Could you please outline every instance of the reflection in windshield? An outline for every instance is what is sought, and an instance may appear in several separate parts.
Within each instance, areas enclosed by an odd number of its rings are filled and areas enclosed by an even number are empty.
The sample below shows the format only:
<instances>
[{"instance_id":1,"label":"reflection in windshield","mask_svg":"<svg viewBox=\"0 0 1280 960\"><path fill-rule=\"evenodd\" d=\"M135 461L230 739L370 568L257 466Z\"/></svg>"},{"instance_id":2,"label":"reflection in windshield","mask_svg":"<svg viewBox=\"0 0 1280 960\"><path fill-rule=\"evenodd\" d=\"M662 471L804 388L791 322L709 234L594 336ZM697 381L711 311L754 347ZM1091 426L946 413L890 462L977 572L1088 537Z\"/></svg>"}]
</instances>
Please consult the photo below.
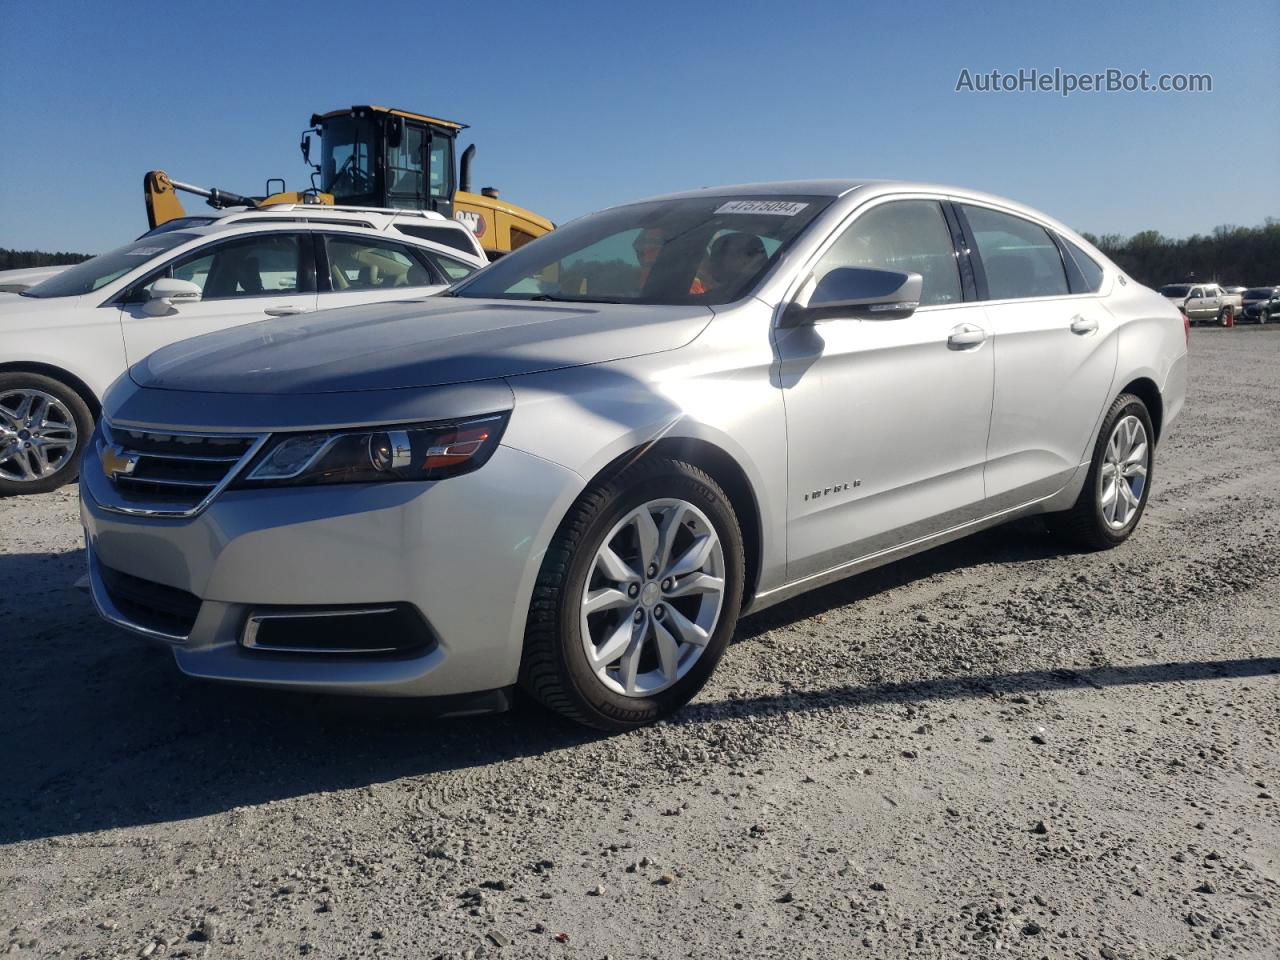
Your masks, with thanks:
<instances>
[{"instance_id":1,"label":"reflection in windshield","mask_svg":"<svg viewBox=\"0 0 1280 960\"><path fill-rule=\"evenodd\" d=\"M156 235L149 235L131 243L71 267L23 292L23 296L42 298L77 296L88 294L151 262L158 256L196 237L193 233L171 232Z\"/></svg>"},{"instance_id":2,"label":"reflection in windshield","mask_svg":"<svg viewBox=\"0 0 1280 960\"><path fill-rule=\"evenodd\" d=\"M602 211L569 224L510 254L455 289L453 295L465 297L588 302L663 304L724 304L739 299L752 289L785 249L832 201L828 196L742 197L709 196L634 204Z\"/></svg>"}]
</instances>

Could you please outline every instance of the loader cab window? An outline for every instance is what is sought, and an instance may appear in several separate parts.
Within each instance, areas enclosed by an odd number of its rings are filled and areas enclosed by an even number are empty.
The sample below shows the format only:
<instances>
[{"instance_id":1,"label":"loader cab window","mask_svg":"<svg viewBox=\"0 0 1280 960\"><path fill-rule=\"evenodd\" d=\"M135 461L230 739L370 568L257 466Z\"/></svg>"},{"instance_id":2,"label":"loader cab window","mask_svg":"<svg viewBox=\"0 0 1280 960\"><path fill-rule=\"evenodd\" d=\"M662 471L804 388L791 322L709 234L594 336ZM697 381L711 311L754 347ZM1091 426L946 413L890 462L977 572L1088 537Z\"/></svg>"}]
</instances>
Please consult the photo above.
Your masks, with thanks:
<instances>
[{"instance_id":1,"label":"loader cab window","mask_svg":"<svg viewBox=\"0 0 1280 960\"><path fill-rule=\"evenodd\" d=\"M427 136L424 128L405 123L404 132L397 146L388 145L387 167L388 191L388 207L420 208L425 197L426 176L424 167Z\"/></svg>"},{"instance_id":2,"label":"loader cab window","mask_svg":"<svg viewBox=\"0 0 1280 960\"><path fill-rule=\"evenodd\" d=\"M439 136L431 138L428 154L428 171L431 197L446 198L451 196L450 174L452 166L450 156L451 139Z\"/></svg>"},{"instance_id":3,"label":"loader cab window","mask_svg":"<svg viewBox=\"0 0 1280 960\"><path fill-rule=\"evenodd\" d=\"M322 138L321 179L324 191L334 194L339 203L352 203L358 198L372 198L376 191L375 157L377 130L371 118L337 117L324 122Z\"/></svg>"},{"instance_id":4,"label":"loader cab window","mask_svg":"<svg viewBox=\"0 0 1280 960\"><path fill-rule=\"evenodd\" d=\"M436 209L434 201L447 200L452 197L451 170L451 137L431 133L429 128L406 122L400 142L397 146L388 145L387 174L388 179L387 206L395 208L416 209Z\"/></svg>"}]
</instances>

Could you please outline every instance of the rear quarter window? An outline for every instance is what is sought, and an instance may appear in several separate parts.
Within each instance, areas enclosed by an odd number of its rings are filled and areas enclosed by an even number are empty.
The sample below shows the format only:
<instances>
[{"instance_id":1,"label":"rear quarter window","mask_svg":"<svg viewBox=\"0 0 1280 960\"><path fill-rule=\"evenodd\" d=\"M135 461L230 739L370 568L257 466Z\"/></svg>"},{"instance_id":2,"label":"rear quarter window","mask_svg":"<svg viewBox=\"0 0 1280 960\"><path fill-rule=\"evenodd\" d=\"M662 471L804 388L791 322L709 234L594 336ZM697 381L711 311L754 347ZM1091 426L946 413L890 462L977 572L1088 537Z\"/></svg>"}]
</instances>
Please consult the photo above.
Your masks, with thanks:
<instances>
[{"instance_id":1,"label":"rear quarter window","mask_svg":"<svg viewBox=\"0 0 1280 960\"><path fill-rule=\"evenodd\" d=\"M1100 289L1104 274L1103 268L1086 252L1067 238L1058 236L1078 269L1085 288L1077 292L1096 292Z\"/></svg>"}]
</instances>

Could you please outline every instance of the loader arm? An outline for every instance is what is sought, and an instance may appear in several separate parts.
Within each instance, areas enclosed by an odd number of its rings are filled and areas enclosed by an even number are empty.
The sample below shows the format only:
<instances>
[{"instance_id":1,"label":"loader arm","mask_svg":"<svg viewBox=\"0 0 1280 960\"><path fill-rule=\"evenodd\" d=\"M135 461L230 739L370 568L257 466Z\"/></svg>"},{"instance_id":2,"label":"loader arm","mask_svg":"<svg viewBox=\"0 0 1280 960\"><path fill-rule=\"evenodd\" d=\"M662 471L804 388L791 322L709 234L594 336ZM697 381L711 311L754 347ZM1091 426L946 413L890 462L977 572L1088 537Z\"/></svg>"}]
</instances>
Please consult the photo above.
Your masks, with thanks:
<instances>
[{"instance_id":1,"label":"loader arm","mask_svg":"<svg viewBox=\"0 0 1280 960\"><path fill-rule=\"evenodd\" d=\"M207 204L215 209L237 206L259 208L278 203L334 204L333 195L313 191L299 192L281 192L265 197L249 197L216 188L205 188L173 180L162 170L148 171L144 178L144 193L150 230L162 224L187 215L176 193L183 191L205 198Z\"/></svg>"}]
</instances>

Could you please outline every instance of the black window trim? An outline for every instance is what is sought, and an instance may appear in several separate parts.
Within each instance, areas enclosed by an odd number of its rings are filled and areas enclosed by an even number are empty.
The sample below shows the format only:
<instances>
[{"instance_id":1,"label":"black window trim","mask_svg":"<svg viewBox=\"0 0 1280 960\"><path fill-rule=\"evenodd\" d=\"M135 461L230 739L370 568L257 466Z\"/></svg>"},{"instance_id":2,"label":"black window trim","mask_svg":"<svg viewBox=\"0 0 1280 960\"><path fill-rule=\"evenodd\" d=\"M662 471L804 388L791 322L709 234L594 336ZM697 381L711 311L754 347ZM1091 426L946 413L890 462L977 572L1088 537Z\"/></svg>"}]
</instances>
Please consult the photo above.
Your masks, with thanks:
<instances>
[{"instance_id":1,"label":"black window trim","mask_svg":"<svg viewBox=\"0 0 1280 960\"><path fill-rule=\"evenodd\" d=\"M962 292L962 302L971 303L979 300L977 270L971 253L973 246L959 218L955 203L949 199L939 200L943 214L949 229L960 275Z\"/></svg>"},{"instance_id":2,"label":"black window trim","mask_svg":"<svg viewBox=\"0 0 1280 960\"><path fill-rule=\"evenodd\" d=\"M311 231L289 230L264 230L224 237L216 235L206 244L188 248L167 260L127 286L105 302L101 306L125 306L144 302L130 297L136 289L149 283L167 271L177 262L198 253L231 243L264 236L296 236L299 241L299 288L293 291L274 291L269 294L264 292L261 296L297 295L316 292L316 277L308 269L313 259L307 256L307 245L312 243ZM219 297L206 299L202 297L201 302L217 302L228 300L250 299L250 297ZM311 288L305 290L304 283Z\"/></svg>"},{"instance_id":3,"label":"black window trim","mask_svg":"<svg viewBox=\"0 0 1280 960\"><path fill-rule=\"evenodd\" d=\"M457 281L450 281L432 261L424 255L424 251L414 245L381 232L373 238L362 234L348 234L318 230L312 235L317 239L314 245L317 292L321 294L347 291L335 291L332 286L327 249L328 240L333 237L363 241L382 242L409 252L416 261L423 266L434 280L429 286L443 285L447 286Z\"/></svg>"}]
</instances>

